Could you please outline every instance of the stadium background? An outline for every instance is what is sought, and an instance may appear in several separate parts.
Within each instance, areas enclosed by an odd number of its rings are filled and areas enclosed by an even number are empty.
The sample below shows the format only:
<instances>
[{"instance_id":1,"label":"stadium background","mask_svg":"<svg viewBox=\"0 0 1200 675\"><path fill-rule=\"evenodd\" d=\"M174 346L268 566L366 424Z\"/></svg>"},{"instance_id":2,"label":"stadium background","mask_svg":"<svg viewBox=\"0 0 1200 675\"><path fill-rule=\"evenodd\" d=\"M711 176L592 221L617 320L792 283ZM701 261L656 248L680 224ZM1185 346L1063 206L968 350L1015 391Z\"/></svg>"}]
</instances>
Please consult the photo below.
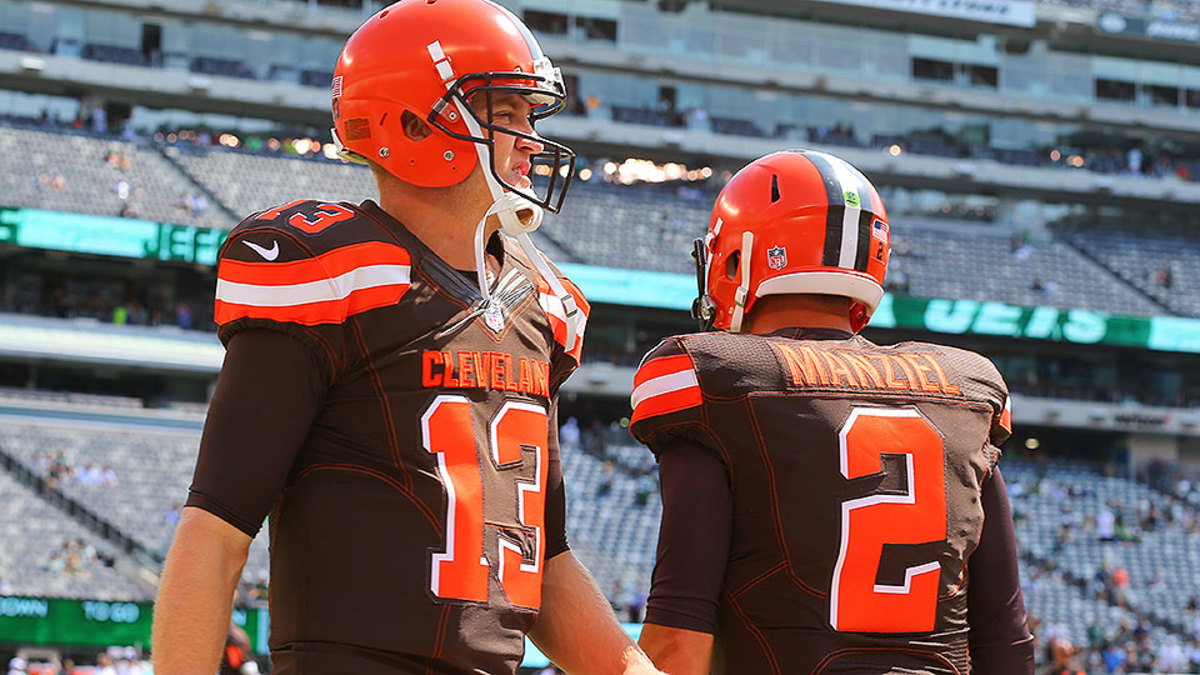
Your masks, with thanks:
<instances>
[{"instance_id":1,"label":"stadium background","mask_svg":"<svg viewBox=\"0 0 1200 675\"><path fill-rule=\"evenodd\" d=\"M712 200L733 170L769 151L802 146L841 154L872 178L888 204L895 247L887 297L866 335L883 343L925 338L979 350L995 360L1011 385L1017 431L1003 461L1016 515L1026 601L1033 615L1040 669L1067 658L1090 673L1117 672L1200 672L1200 319L1200 218L1200 2L1181 0L505 0L531 27L569 79L570 108L539 127L582 155L564 215L549 218L535 239L579 284L594 304L583 366L564 389L562 408L571 540L633 631L649 580L659 512L653 463L625 432L633 370L640 355L664 335L691 329L689 241L704 230ZM57 672L34 664L73 659L83 672L144 671L155 582L189 481L205 406L223 356L211 323L215 253L227 230L247 213L300 198L356 201L373 196L369 172L331 158L327 89L340 42L380 4L372 0L0 0L0 589L0 657L22 656L32 672ZM266 637L266 549L261 535L252 548L234 616L261 653Z\"/></svg>"}]
</instances>

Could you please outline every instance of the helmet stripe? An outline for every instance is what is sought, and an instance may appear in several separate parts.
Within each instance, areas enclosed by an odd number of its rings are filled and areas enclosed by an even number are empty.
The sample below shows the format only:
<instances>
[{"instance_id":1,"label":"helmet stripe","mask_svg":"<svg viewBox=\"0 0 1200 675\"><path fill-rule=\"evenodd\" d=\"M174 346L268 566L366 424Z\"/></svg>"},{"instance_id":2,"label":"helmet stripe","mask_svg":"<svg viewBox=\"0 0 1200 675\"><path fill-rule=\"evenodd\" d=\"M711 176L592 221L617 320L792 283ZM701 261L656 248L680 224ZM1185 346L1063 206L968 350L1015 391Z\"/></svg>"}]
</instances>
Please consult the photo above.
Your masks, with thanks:
<instances>
[{"instance_id":1,"label":"helmet stripe","mask_svg":"<svg viewBox=\"0 0 1200 675\"><path fill-rule=\"evenodd\" d=\"M819 173L826 188L828 203L825 239L822 265L828 267L837 266L842 246L843 224L845 205L840 184L826 155L805 150L804 156L812 163Z\"/></svg>"},{"instance_id":2,"label":"helmet stripe","mask_svg":"<svg viewBox=\"0 0 1200 675\"><path fill-rule=\"evenodd\" d=\"M854 264L854 270L866 273L871 247L871 234L874 212L866 202L866 194L864 194L864 203L859 215L857 252Z\"/></svg>"},{"instance_id":3,"label":"helmet stripe","mask_svg":"<svg viewBox=\"0 0 1200 675\"><path fill-rule=\"evenodd\" d=\"M829 201L827 217L823 265L865 271L868 260L872 214L874 210L871 188L863 175L843 160L820 152L808 150L803 153L821 173Z\"/></svg>"},{"instance_id":4,"label":"helmet stripe","mask_svg":"<svg viewBox=\"0 0 1200 675\"><path fill-rule=\"evenodd\" d=\"M507 8L494 2L486 0L493 5L511 19L515 26L521 34L530 50L533 60L541 59L544 55L535 37L523 21Z\"/></svg>"}]
</instances>

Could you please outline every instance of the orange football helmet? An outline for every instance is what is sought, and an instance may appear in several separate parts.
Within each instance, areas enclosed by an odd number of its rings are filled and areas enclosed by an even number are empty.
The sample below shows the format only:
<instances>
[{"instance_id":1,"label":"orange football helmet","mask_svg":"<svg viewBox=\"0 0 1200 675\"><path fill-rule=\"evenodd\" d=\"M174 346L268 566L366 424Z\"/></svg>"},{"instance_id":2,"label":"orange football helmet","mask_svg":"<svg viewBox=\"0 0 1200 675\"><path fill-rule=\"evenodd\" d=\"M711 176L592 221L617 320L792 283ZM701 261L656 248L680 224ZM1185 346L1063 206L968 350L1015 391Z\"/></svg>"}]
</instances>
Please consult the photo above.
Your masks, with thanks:
<instances>
[{"instance_id":1,"label":"orange football helmet","mask_svg":"<svg viewBox=\"0 0 1200 675\"><path fill-rule=\"evenodd\" d=\"M801 150L774 153L754 161L738 172L717 196L707 236L695 244L699 296L693 306L693 313L705 329L741 330L745 314L751 310L758 297L775 294L820 294L849 297L852 301L850 320L855 333L864 327L883 296L883 283L890 254L890 229L882 200L871 182L850 164L837 157L815 151Z\"/></svg>"},{"instance_id":2,"label":"orange football helmet","mask_svg":"<svg viewBox=\"0 0 1200 675\"><path fill-rule=\"evenodd\" d=\"M499 91L520 93L532 104L531 123L560 111L566 102L561 73L543 53L535 37L518 17L491 0L403 0L373 15L349 37L337 61L332 85L333 135L345 159L361 162L367 158L406 182L425 187L447 187L463 181L483 158L499 185L552 212L558 212L573 174L575 155L566 145L493 124L491 94ZM520 189L506 182L495 168L491 150L496 133L507 133L541 143L546 148L535 163L552 165L546 187ZM405 134L401 119L407 110L437 130L429 137L414 141ZM487 96L482 114L469 105L475 96Z\"/></svg>"}]
</instances>

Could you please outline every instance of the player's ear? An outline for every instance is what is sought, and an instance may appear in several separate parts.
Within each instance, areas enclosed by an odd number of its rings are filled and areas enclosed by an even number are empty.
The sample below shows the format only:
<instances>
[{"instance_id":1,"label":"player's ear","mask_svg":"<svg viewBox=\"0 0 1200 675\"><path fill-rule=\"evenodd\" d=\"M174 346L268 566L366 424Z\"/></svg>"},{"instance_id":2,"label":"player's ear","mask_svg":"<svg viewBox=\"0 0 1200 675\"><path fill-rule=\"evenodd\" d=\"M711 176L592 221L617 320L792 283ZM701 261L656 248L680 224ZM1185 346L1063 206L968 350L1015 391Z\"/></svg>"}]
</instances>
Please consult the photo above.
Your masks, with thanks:
<instances>
[{"instance_id":1,"label":"player's ear","mask_svg":"<svg viewBox=\"0 0 1200 675\"><path fill-rule=\"evenodd\" d=\"M432 135L432 130L430 126L410 111L404 110L401 120L405 135L411 140L419 142Z\"/></svg>"}]
</instances>

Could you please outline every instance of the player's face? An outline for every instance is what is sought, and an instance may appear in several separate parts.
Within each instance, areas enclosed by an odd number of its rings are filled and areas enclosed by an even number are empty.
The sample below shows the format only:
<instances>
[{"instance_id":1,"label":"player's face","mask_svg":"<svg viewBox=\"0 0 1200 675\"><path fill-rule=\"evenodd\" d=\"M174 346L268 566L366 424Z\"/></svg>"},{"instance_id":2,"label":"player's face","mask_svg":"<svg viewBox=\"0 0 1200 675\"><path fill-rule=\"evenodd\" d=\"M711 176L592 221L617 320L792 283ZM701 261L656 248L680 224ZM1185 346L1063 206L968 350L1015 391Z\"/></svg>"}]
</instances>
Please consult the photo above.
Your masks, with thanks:
<instances>
[{"instance_id":1,"label":"player's face","mask_svg":"<svg viewBox=\"0 0 1200 675\"><path fill-rule=\"evenodd\" d=\"M494 138L493 159L497 172L504 181L522 189L529 188L532 184L529 174L532 170L532 157L544 150L543 144L526 138L504 133L497 133ZM529 116L533 106L521 96L514 93L492 92L491 111L492 123L497 126L536 136ZM474 96L471 103L481 118L486 120L488 113L486 96Z\"/></svg>"}]
</instances>

